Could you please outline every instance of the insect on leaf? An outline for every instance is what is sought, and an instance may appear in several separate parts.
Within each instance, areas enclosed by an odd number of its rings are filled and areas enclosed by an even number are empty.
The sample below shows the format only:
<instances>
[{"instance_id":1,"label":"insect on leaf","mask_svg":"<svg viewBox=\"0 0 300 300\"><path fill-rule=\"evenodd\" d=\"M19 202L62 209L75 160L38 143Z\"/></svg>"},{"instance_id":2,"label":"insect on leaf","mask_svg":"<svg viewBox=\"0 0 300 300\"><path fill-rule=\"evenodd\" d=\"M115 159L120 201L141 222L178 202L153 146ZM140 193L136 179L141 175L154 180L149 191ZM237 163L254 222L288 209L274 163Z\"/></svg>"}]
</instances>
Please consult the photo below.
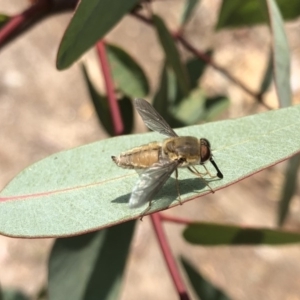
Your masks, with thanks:
<instances>
[{"instance_id":1,"label":"insect on leaf","mask_svg":"<svg viewBox=\"0 0 300 300\"><path fill-rule=\"evenodd\" d=\"M137 182L138 176L134 170L120 168L113 163L110 156L153 141L162 141L165 137L157 133L148 133L126 136L122 136L111 138L58 153L50 156L28 167L13 179L0 193L0 234L11 236L32 237L65 236L77 234L95 230L138 218L147 206L135 209L129 209L128 202L132 189ZM200 138L204 137L210 141L214 157L225 178L208 182L217 194L224 188L237 182L268 167L287 159L300 152L300 105L237 119L215 122L182 128L174 131L180 136L194 136ZM185 169L179 169L179 185L182 203L212 192L203 182ZM175 181L172 176L154 198L150 213L178 205ZM209 162L206 167L214 174L215 170ZM200 165L197 170L204 171Z\"/></svg>"}]
</instances>

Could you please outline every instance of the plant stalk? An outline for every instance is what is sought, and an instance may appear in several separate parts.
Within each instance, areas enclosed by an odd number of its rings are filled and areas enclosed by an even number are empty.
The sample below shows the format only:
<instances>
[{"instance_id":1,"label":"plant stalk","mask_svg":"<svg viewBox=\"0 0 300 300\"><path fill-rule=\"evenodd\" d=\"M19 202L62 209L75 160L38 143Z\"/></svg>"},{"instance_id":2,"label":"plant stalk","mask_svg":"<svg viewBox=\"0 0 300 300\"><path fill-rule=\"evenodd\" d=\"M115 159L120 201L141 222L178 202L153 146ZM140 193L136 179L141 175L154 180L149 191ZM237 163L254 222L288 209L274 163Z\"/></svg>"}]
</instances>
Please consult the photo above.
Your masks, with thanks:
<instances>
[{"instance_id":1,"label":"plant stalk","mask_svg":"<svg viewBox=\"0 0 300 300\"><path fill-rule=\"evenodd\" d=\"M188 300L190 299L187 293L187 290L180 275L179 270L177 266L166 238L162 225L162 219L160 214L159 213L155 213L150 215L151 220L159 243L165 259L170 274L172 278L177 291L181 300Z\"/></svg>"},{"instance_id":2,"label":"plant stalk","mask_svg":"<svg viewBox=\"0 0 300 300\"><path fill-rule=\"evenodd\" d=\"M115 93L114 88L112 77L108 60L106 53L105 42L102 40L96 44L97 51L99 58L105 83L108 100L111 114L114 132L115 135L120 135L124 132L124 127L120 112Z\"/></svg>"}]
</instances>

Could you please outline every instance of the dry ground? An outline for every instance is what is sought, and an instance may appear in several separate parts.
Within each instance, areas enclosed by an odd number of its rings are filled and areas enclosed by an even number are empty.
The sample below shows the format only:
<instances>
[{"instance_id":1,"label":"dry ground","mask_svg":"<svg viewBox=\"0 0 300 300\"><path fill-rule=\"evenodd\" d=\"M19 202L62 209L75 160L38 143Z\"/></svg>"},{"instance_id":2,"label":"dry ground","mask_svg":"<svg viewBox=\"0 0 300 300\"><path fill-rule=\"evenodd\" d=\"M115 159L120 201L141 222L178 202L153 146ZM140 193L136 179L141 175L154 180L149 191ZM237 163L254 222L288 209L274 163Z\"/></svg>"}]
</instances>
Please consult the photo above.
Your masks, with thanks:
<instances>
[{"instance_id":1,"label":"dry ground","mask_svg":"<svg viewBox=\"0 0 300 300\"><path fill-rule=\"evenodd\" d=\"M59 42L70 18L70 13L47 19L3 49L0 54L0 189L25 167L53 153L105 138L106 134L100 129L77 63L65 72L58 72L55 68L55 57ZM182 225L166 224L166 229L171 246L176 255L182 254L188 257L205 277L225 291L232 299L245 300L255 299L286 300L300 300L300 249L298 245L283 247L196 247L186 244L181 237ZM275 226L277 203L283 178L284 163L249 178L214 195L205 197L168 211L168 213L192 219L260 226ZM200 49L215 48L215 60L253 89L257 89L267 60L269 37L267 28L259 27L214 33L213 29L217 16L220 0L202 0L196 16L187 30L190 41ZM126 271L126 276L121 299L177 299L149 221L147 217L138 224ZM3 287L16 287L33 296L47 279L47 260L53 240L31 240L13 239L0 236L0 282ZM152 30L127 16L109 36L108 40L124 46L143 66L151 80L152 87L156 86L160 67L163 57ZM217 72L209 68L202 83L209 93L225 93L231 98L231 106L225 117L234 117L246 115L262 109L242 91ZM295 101L299 103L299 33L300 21L287 24L288 36L292 52L292 85ZM169 27L174 28L182 1L173 1L156 3L156 9L167 18ZM291 228L300 228L300 202L298 193L292 201L292 212L286 225ZM0 12L17 12L26 7L26 1L10 1L0 0ZM267 98L268 104L277 106L273 87ZM97 75L97 69L92 67L90 71ZM88 53L89 60L94 53Z\"/></svg>"}]
</instances>

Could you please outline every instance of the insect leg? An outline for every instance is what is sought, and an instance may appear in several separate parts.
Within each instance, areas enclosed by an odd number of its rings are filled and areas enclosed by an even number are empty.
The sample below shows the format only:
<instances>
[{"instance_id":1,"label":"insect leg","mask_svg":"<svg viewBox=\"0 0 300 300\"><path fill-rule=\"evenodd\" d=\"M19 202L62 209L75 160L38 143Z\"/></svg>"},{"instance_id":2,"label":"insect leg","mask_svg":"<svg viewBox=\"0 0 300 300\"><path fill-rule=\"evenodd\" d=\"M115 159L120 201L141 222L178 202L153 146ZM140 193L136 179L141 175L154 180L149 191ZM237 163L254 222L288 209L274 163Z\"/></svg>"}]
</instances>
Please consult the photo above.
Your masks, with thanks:
<instances>
[{"instance_id":1,"label":"insect leg","mask_svg":"<svg viewBox=\"0 0 300 300\"><path fill-rule=\"evenodd\" d=\"M178 177L178 170L176 167L175 172L175 177L176 187L178 195L178 199L177 199L180 204L181 205L182 205L180 192L179 188Z\"/></svg>"},{"instance_id":2,"label":"insect leg","mask_svg":"<svg viewBox=\"0 0 300 300\"><path fill-rule=\"evenodd\" d=\"M208 170L204 164L202 165L205 169L206 170L206 174L207 174L212 178L214 178L218 176L216 175L212 175Z\"/></svg>"},{"instance_id":3,"label":"insect leg","mask_svg":"<svg viewBox=\"0 0 300 300\"><path fill-rule=\"evenodd\" d=\"M199 172L194 166L190 166L192 167L188 167L194 170L198 175L201 175L201 177L207 175L208 174L211 178L211 175L205 167L206 171L207 172L203 173Z\"/></svg>"},{"instance_id":4,"label":"insect leg","mask_svg":"<svg viewBox=\"0 0 300 300\"><path fill-rule=\"evenodd\" d=\"M193 168L189 167L188 166L188 170L192 173L198 177L200 177L208 187L211 191L213 193L215 192L210 186L207 181L203 178L201 173L194 167ZM209 171L205 168L207 171L207 172Z\"/></svg>"},{"instance_id":5,"label":"insect leg","mask_svg":"<svg viewBox=\"0 0 300 300\"><path fill-rule=\"evenodd\" d=\"M151 201L150 199L149 204L145 210L144 210L140 216L139 220L140 219L141 222L143 219L143 218L148 211L150 210L152 202L152 199Z\"/></svg>"}]
</instances>

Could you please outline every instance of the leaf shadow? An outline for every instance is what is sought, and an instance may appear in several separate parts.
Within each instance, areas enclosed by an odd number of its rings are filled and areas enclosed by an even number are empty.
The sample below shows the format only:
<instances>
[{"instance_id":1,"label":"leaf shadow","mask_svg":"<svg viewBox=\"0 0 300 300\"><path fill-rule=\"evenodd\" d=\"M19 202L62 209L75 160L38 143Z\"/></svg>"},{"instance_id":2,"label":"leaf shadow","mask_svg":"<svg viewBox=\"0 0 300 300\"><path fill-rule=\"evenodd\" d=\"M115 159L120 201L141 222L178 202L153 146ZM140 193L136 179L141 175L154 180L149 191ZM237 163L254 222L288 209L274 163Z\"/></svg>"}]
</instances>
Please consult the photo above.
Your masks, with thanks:
<instances>
[{"instance_id":1,"label":"leaf shadow","mask_svg":"<svg viewBox=\"0 0 300 300\"><path fill-rule=\"evenodd\" d=\"M174 201L178 200L178 195L176 185L176 179L171 177L161 189L157 193L153 198L153 206L158 201L162 199L166 207L170 205ZM178 180L179 191L182 198L187 194L192 192L196 194L199 193L207 186L203 179L195 177L197 178L190 178L186 179ZM121 204L128 203L131 193L127 193L118 197L110 202L115 203ZM206 182L216 181L220 179L213 179Z\"/></svg>"}]
</instances>

